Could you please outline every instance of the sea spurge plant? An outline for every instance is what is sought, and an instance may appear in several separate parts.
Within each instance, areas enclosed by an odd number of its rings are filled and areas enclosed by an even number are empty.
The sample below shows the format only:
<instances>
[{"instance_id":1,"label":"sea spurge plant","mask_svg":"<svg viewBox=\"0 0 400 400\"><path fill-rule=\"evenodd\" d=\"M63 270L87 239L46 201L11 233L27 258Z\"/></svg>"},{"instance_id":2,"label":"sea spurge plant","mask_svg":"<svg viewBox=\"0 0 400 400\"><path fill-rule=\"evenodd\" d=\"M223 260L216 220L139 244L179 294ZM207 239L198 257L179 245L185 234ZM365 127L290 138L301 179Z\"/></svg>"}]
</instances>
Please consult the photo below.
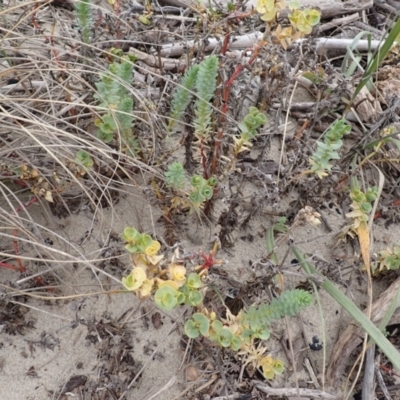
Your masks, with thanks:
<instances>
[{"instance_id":1,"label":"sea spurge plant","mask_svg":"<svg viewBox=\"0 0 400 400\"><path fill-rule=\"evenodd\" d=\"M155 302L157 306L158 306L162 309L168 311L172 310L178 303L179 292L171 287L166 285L158 289L155 294L154 299Z\"/></svg>"},{"instance_id":2,"label":"sea spurge plant","mask_svg":"<svg viewBox=\"0 0 400 400\"><path fill-rule=\"evenodd\" d=\"M310 157L311 171L314 173L321 179L326 176L333 166L330 162L331 160L340 159L338 151L343 145L342 139L344 135L351 132L351 126L343 119L341 120L336 120L331 126L324 136L324 142L317 141L317 151Z\"/></svg>"},{"instance_id":3,"label":"sea spurge plant","mask_svg":"<svg viewBox=\"0 0 400 400\"><path fill-rule=\"evenodd\" d=\"M375 273L380 272L386 270L398 270L400 267L400 246L394 246L393 249L389 249L383 250L378 253L376 257L376 261L371 265L372 269Z\"/></svg>"},{"instance_id":4,"label":"sea spurge plant","mask_svg":"<svg viewBox=\"0 0 400 400\"><path fill-rule=\"evenodd\" d=\"M256 308L252 306L245 312L241 311L239 315L242 324L248 328L252 329L263 324L269 325L272 320L280 319L284 316L292 316L309 306L313 301L313 296L306 291L298 289L288 290L283 292L279 298L275 298L268 304L263 304Z\"/></svg>"},{"instance_id":5,"label":"sea spurge plant","mask_svg":"<svg viewBox=\"0 0 400 400\"><path fill-rule=\"evenodd\" d=\"M188 337L194 339L200 336L200 335L205 336L207 336L209 330L210 322L209 324L209 319L203 314L199 313L195 313L195 315L194 313L191 319L190 319L186 322L184 327L185 333Z\"/></svg>"},{"instance_id":6,"label":"sea spurge plant","mask_svg":"<svg viewBox=\"0 0 400 400\"><path fill-rule=\"evenodd\" d=\"M288 16L290 22L293 27L302 34L306 35L311 33L314 26L316 26L320 21L320 13L318 10L305 8L307 9L297 9L293 10Z\"/></svg>"},{"instance_id":7,"label":"sea spurge plant","mask_svg":"<svg viewBox=\"0 0 400 400\"><path fill-rule=\"evenodd\" d=\"M196 79L196 89L198 97L195 103L195 117L194 122L195 130L194 134L200 139L205 138L209 131L211 123L212 108L210 102L215 94L219 63L217 56L210 56L200 63L199 66Z\"/></svg>"},{"instance_id":8,"label":"sea spurge plant","mask_svg":"<svg viewBox=\"0 0 400 400\"><path fill-rule=\"evenodd\" d=\"M353 210L349 213L345 214L347 218L353 218L353 222L351 228L357 235L359 240L361 253L365 266L369 271L371 267L370 258L370 235L368 222L370 214L372 210L372 202L378 197L378 191L377 187L368 188L366 192L363 192L360 187L356 177L354 176L351 180L351 189L350 196L352 200L351 206Z\"/></svg>"},{"instance_id":9,"label":"sea spurge plant","mask_svg":"<svg viewBox=\"0 0 400 400\"><path fill-rule=\"evenodd\" d=\"M167 170L164 174L166 178L167 185L170 187L177 189L183 189L185 186L185 177L186 175L185 170L182 164L178 162L175 162L170 165L169 165Z\"/></svg>"},{"instance_id":10,"label":"sea spurge plant","mask_svg":"<svg viewBox=\"0 0 400 400\"><path fill-rule=\"evenodd\" d=\"M177 202L191 207L192 211L199 212L204 202L211 199L213 195L214 188L218 183L216 177L211 177L206 180L200 175L193 175L190 180L191 190L187 194L187 199ZM165 174L167 185L176 189L185 189L185 171L181 163L175 162L169 166Z\"/></svg>"},{"instance_id":11,"label":"sea spurge plant","mask_svg":"<svg viewBox=\"0 0 400 400\"><path fill-rule=\"evenodd\" d=\"M193 122L195 129L195 136L201 140L205 139L210 129L212 112L211 101L215 93L217 80L219 62L217 56L210 56L200 63L189 68L183 77L180 85L174 91L171 110L171 116L168 127L168 132L173 132L177 122L183 115L191 101L193 96L192 92L194 91L196 95L195 108L195 118Z\"/></svg>"},{"instance_id":12,"label":"sea spurge plant","mask_svg":"<svg viewBox=\"0 0 400 400\"><path fill-rule=\"evenodd\" d=\"M267 119L264 113L259 112L259 110L255 107L250 107L248 113L243 120L239 125L240 132L240 136L234 138L234 152L236 157L240 152L248 150L251 145L252 145L250 141L255 137L259 128L266 123Z\"/></svg>"},{"instance_id":13,"label":"sea spurge plant","mask_svg":"<svg viewBox=\"0 0 400 400\"><path fill-rule=\"evenodd\" d=\"M262 371L266 379L272 379L277 374L281 374L284 369L283 363L266 354L267 348L260 344L270 337L270 326L272 321L286 316L292 316L311 304L312 296L307 292L299 289L284 291L278 299L274 299L268 304L262 304L257 308L252 306L247 311L241 310L238 315L233 315L227 307L225 319L218 319L215 312L208 310L203 303L205 287L201 276L202 272L188 272L187 267L180 262L178 250L166 268L162 267L163 256L157 254L160 248L158 242L153 240L149 235L139 232L134 228L126 227L123 234L127 249L131 254L133 268L130 274L122 279L123 286L140 298L148 298L153 294L155 304L164 311L171 311L176 307L183 304L193 307L197 310L184 325L185 334L192 340L202 336L207 338L221 347L235 351L242 359L245 365L251 363ZM198 189L211 182L197 177L193 180L194 187ZM203 268L209 268L216 260L203 254L204 263ZM216 246L212 253L212 258L216 250ZM154 250L149 251L153 246Z\"/></svg>"},{"instance_id":14,"label":"sea spurge plant","mask_svg":"<svg viewBox=\"0 0 400 400\"><path fill-rule=\"evenodd\" d=\"M368 188L365 193L357 187L354 187L350 193L350 197L352 200L351 206L353 210L349 213L346 214L346 217L354 219L354 228L357 229L361 223L366 223L369 219L369 215L372 210L372 202L374 202L377 196L378 191L377 187Z\"/></svg>"},{"instance_id":15,"label":"sea spurge plant","mask_svg":"<svg viewBox=\"0 0 400 400\"><path fill-rule=\"evenodd\" d=\"M193 97L193 93L192 93L195 89L197 74L199 69L199 65L194 65L188 68L181 80L180 85L176 87L175 91L172 98L172 104L170 118L168 127L168 131L172 133L174 132L176 126L176 122L181 119L186 109L190 103Z\"/></svg>"},{"instance_id":16,"label":"sea spurge plant","mask_svg":"<svg viewBox=\"0 0 400 400\"><path fill-rule=\"evenodd\" d=\"M267 340L270 336L270 325L273 320L282 318L284 316L292 316L311 304L313 300L312 296L308 292L298 289L292 290L284 291L278 299L274 299L270 304L264 304L257 308L251 306L248 311L242 311L235 317L227 308L226 313L226 319L222 320L216 319L215 315L208 314L204 309L202 313L196 313L196 323L192 319L185 324L185 332L190 338L195 338L201 335L216 343L222 347L237 351L239 355L243 356L243 360L245 364L251 363L257 368L261 368L266 379L272 379L274 375L282 373L284 369L283 362L265 356L266 348L260 345L256 345L256 341L263 340ZM198 329L199 321L203 321L203 326L205 330L205 320L209 323L207 332L203 333Z\"/></svg>"},{"instance_id":17,"label":"sea spurge plant","mask_svg":"<svg viewBox=\"0 0 400 400\"><path fill-rule=\"evenodd\" d=\"M268 22L275 20L276 14L280 11L285 8L285 1L283 0L258 0L256 7L257 13L258 11L261 15L262 14L260 18L265 21Z\"/></svg>"},{"instance_id":18,"label":"sea spurge plant","mask_svg":"<svg viewBox=\"0 0 400 400\"><path fill-rule=\"evenodd\" d=\"M203 299L203 294L199 291L202 287L202 282L200 276L195 273L191 273L187 277L187 270L185 266L174 260L179 254L175 255L170 263L166 268L162 268L162 263L164 256L158 254L161 247L160 243L152 239L150 235L138 232L135 228L128 227L124 229L123 238L126 243L125 247L128 252L132 253L131 258L133 264L133 268L130 274L126 277L122 277L122 284L127 290L132 291L140 298L147 298L154 293L154 302L163 310L168 311L180 304L186 304L195 307L202 303Z\"/></svg>"},{"instance_id":19,"label":"sea spurge plant","mask_svg":"<svg viewBox=\"0 0 400 400\"><path fill-rule=\"evenodd\" d=\"M74 7L75 5L75 12L81 33L82 37L82 41L87 44L89 44L91 37L91 29L93 24L91 4L91 0L80 0L75 2Z\"/></svg>"},{"instance_id":20,"label":"sea spurge plant","mask_svg":"<svg viewBox=\"0 0 400 400\"><path fill-rule=\"evenodd\" d=\"M285 368L283 362L279 360L275 359L270 355L269 355L259 360L258 365L259 368L261 368L264 376L267 380L272 380L275 376L276 375L281 375L284 371Z\"/></svg>"},{"instance_id":21,"label":"sea spurge plant","mask_svg":"<svg viewBox=\"0 0 400 400\"><path fill-rule=\"evenodd\" d=\"M311 32L313 27L319 23L320 19L320 13L318 10L309 8L301 9L301 3L296 0L291 0L288 5L290 12L288 16L291 26L283 26L279 24L272 33L272 36L278 40L285 49L292 43L292 41L303 37ZM286 7L286 0L258 0L256 7L257 11L262 14L260 18L265 21L270 25L272 25L280 11Z\"/></svg>"},{"instance_id":22,"label":"sea spurge plant","mask_svg":"<svg viewBox=\"0 0 400 400\"><path fill-rule=\"evenodd\" d=\"M98 101L100 106L108 110L102 117L95 120L95 125L99 128L98 133L98 137L106 143L110 142L116 137L120 138L121 147L124 153L133 156L137 154L140 150L139 143L133 132L133 109L134 103L128 88L131 84L133 77L133 64L128 57L123 57L121 61L110 64L107 72L102 74L99 82L96 83L97 93L93 96Z\"/></svg>"}]
</instances>

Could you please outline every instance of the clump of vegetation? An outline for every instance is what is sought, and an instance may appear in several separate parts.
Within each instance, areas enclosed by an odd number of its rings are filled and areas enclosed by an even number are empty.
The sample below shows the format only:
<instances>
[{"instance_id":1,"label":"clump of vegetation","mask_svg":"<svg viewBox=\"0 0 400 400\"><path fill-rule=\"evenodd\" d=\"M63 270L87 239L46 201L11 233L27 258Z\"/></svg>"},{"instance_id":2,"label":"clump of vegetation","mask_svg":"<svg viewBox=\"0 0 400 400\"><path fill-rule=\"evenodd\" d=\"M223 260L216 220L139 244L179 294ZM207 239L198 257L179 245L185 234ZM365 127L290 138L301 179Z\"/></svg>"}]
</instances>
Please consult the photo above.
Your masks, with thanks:
<instances>
[{"instance_id":1,"label":"clump of vegetation","mask_svg":"<svg viewBox=\"0 0 400 400\"><path fill-rule=\"evenodd\" d=\"M185 324L185 332L188 337L194 339L202 335L224 348L230 348L243 358L244 364L252 363L256 368L261 368L266 379L273 379L276 374L280 374L285 370L282 361L275 359L270 355L264 356L267 349L257 344L261 340L267 340L270 336L270 326L272 321L287 316L293 316L310 305L313 301L313 297L307 292L299 289L284 291L278 299L274 299L268 304L262 304L258 307L251 306L247 311L241 311L236 317L226 308L226 319L218 319L214 311L209 311L203 304L204 294L207 289L204 282L209 267L217 262L215 260L205 265L198 265L191 273L179 260L179 255L177 252L165 268L162 264L164 256L158 254L160 247L159 242L153 240L149 235L139 233L135 228L125 228L123 236L126 243L125 247L132 255L133 268L130 274L122 279L122 283L127 290L135 293L138 298L148 298L153 294L155 304L165 311L169 311L178 306L184 304L194 307L197 311Z\"/></svg>"},{"instance_id":2,"label":"clump of vegetation","mask_svg":"<svg viewBox=\"0 0 400 400\"><path fill-rule=\"evenodd\" d=\"M186 72L181 81L180 86L177 86L172 98L172 105L170 114L171 118L168 127L169 131L173 132L177 121L180 119L193 98L193 90L195 90L196 98L194 111L195 115L193 122L195 129L195 136L200 139L205 139L209 131L211 122L212 108L210 101L215 94L219 63L217 56L210 56L197 65L190 67Z\"/></svg>"},{"instance_id":3,"label":"clump of vegetation","mask_svg":"<svg viewBox=\"0 0 400 400\"><path fill-rule=\"evenodd\" d=\"M276 37L283 47L286 49L293 41L311 33L313 27L317 25L320 21L321 14L317 9L301 8L301 3L295 0L291 0L288 5L290 12L288 16L290 24L289 26L283 26L279 24L272 33L272 36ZM268 23L272 24L275 20L280 11L286 7L286 0L258 0L256 7L257 12L262 14L260 18Z\"/></svg>"},{"instance_id":4,"label":"clump of vegetation","mask_svg":"<svg viewBox=\"0 0 400 400\"><path fill-rule=\"evenodd\" d=\"M338 151L342 146L343 142L342 140L343 136L351 132L351 127L345 120L341 119L334 122L324 136L324 142L317 141L317 151L310 157L311 168L311 172L315 173L320 178L327 177L333 166L330 162L332 160L336 160L340 159Z\"/></svg>"},{"instance_id":5,"label":"clump of vegetation","mask_svg":"<svg viewBox=\"0 0 400 400\"><path fill-rule=\"evenodd\" d=\"M376 257L376 261L372 263L371 267L372 271L376 273L381 272L387 270L398 270L400 267L400 246L395 246L391 249L389 248L385 250L381 250Z\"/></svg>"},{"instance_id":6,"label":"clump of vegetation","mask_svg":"<svg viewBox=\"0 0 400 400\"><path fill-rule=\"evenodd\" d=\"M264 113L260 112L256 107L250 107L248 114L244 117L243 121L239 124L240 136L234 138L234 154L236 158L240 152L247 151L251 145L252 145L250 141L256 136L257 130L267 122L267 118Z\"/></svg>"},{"instance_id":7,"label":"clump of vegetation","mask_svg":"<svg viewBox=\"0 0 400 400\"><path fill-rule=\"evenodd\" d=\"M93 23L92 15L91 0L80 0L75 3L75 13L79 26L81 32L82 40L85 44L89 44L91 39L91 31Z\"/></svg>"},{"instance_id":8,"label":"clump of vegetation","mask_svg":"<svg viewBox=\"0 0 400 400\"><path fill-rule=\"evenodd\" d=\"M105 114L96 119L95 124L98 128L98 138L109 144L112 140L117 138L120 144L122 152L130 156L137 156L140 151L139 141L133 132L133 123L134 119L133 110L134 103L131 95L129 91L129 86L132 82L133 76L133 64L129 57L123 57L118 61L114 61L109 67L107 72L101 75L100 81L96 83L97 93L93 96L99 103L99 107L106 109Z\"/></svg>"},{"instance_id":9,"label":"clump of vegetation","mask_svg":"<svg viewBox=\"0 0 400 400\"><path fill-rule=\"evenodd\" d=\"M218 184L217 179L213 177L206 179L199 175L193 175L190 180L190 184L191 188L186 199L176 198L172 203L178 204L183 202L182 206L190 206L195 212L199 212L204 203L212 198L215 186ZM168 186L174 189L184 189L186 185L186 174L183 166L180 162L175 162L169 166L167 171L165 173L166 181Z\"/></svg>"}]
</instances>

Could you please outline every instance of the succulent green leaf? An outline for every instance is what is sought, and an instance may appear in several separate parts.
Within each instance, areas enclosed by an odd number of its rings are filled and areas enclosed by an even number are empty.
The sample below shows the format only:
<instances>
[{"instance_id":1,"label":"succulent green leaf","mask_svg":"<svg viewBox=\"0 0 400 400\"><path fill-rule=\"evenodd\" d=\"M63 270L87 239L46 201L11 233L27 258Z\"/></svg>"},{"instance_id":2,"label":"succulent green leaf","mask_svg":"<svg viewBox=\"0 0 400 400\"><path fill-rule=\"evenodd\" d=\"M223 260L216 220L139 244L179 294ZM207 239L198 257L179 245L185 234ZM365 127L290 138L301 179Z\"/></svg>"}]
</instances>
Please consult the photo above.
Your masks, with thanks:
<instances>
[{"instance_id":1,"label":"succulent green leaf","mask_svg":"<svg viewBox=\"0 0 400 400\"><path fill-rule=\"evenodd\" d=\"M187 278L186 285L187 283L188 288L192 290L195 289L199 289L202 285L201 279L199 275L195 273L190 273Z\"/></svg>"},{"instance_id":2,"label":"succulent green leaf","mask_svg":"<svg viewBox=\"0 0 400 400\"><path fill-rule=\"evenodd\" d=\"M78 150L75 157L75 161L78 165L79 164L86 168L90 168L93 167L94 163L93 159L91 158L90 154L82 150Z\"/></svg>"},{"instance_id":3,"label":"succulent green leaf","mask_svg":"<svg viewBox=\"0 0 400 400\"><path fill-rule=\"evenodd\" d=\"M154 300L157 306L166 311L169 311L173 309L178 303L178 298L179 294L176 290L169 286L163 286L156 291L154 298Z\"/></svg>"},{"instance_id":4,"label":"succulent green leaf","mask_svg":"<svg viewBox=\"0 0 400 400\"><path fill-rule=\"evenodd\" d=\"M209 327L210 326L208 318L204 315L200 313L197 313L193 314L192 318L185 323L185 327L184 327L186 335L191 338L195 338L199 336L199 334L206 336L208 335Z\"/></svg>"},{"instance_id":5,"label":"succulent green leaf","mask_svg":"<svg viewBox=\"0 0 400 400\"><path fill-rule=\"evenodd\" d=\"M213 190L210 186L206 185L199 189L199 195L203 198L207 200L209 200L212 198L213 194Z\"/></svg>"},{"instance_id":6,"label":"succulent green leaf","mask_svg":"<svg viewBox=\"0 0 400 400\"><path fill-rule=\"evenodd\" d=\"M231 347L233 351L239 351L242 345L242 340L239 335L234 335L231 341Z\"/></svg>"},{"instance_id":7,"label":"succulent green leaf","mask_svg":"<svg viewBox=\"0 0 400 400\"><path fill-rule=\"evenodd\" d=\"M220 345L225 348L230 346L233 338L233 333L227 328L223 328L218 332L217 336L217 340Z\"/></svg>"},{"instance_id":8,"label":"succulent green leaf","mask_svg":"<svg viewBox=\"0 0 400 400\"><path fill-rule=\"evenodd\" d=\"M196 188L201 187L205 184L205 180L202 176L198 175L193 175L191 179L191 185Z\"/></svg>"},{"instance_id":9,"label":"succulent green leaf","mask_svg":"<svg viewBox=\"0 0 400 400\"><path fill-rule=\"evenodd\" d=\"M202 295L199 291L195 290L193 291L191 291L188 296L187 299L188 304L192 306L196 306L200 304L203 300L203 296Z\"/></svg>"}]
</instances>

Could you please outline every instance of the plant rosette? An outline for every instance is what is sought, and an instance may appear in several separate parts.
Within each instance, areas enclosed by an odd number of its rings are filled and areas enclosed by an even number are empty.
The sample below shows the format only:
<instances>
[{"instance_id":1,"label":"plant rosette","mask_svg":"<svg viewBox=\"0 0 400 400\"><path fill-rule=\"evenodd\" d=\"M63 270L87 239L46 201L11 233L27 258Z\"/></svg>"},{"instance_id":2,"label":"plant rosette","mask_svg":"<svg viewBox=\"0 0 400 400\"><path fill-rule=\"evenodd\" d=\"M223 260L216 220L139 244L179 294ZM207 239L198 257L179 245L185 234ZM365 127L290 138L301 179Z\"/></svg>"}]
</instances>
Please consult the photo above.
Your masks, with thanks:
<instances>
[{"instance_id":1,"label":"plant rosette","mask_svg":"<svg viewBox=\"0 0 400 400\"><path fill-rule=\"evenodd\" d=\"M183 286L186 282L186 268L182 265L171 263L168 267L168 275L169 279L177 283L178 287L179 287Z\"/></svg>"},{"instance_id":2,"label":"plant rosette","mask_svg":"<svg viewBox=\"0 0 400 400\"><path fill-rule=\"evenodd\" d=\"M264 376L267 380L271 380L274 379L275 375L281 375L284 371L284 365L282 361L273 359L273 357L269 355L260 360L257 367L261 368Z\"/></svg>"},{"instance_id":3,"label":"plant rosette","mask_svg":"<svg viewBox=\"0 0 400 400\"><path fill-rule=\"evenodd\" d=\"M126 289L130 291L134 291L140 288L147 279L147 275L145 270L143 268L139 267L135 267L132 271L127 277L123 277L122 279L122 283Z\"/></svg>"}]
</instances>

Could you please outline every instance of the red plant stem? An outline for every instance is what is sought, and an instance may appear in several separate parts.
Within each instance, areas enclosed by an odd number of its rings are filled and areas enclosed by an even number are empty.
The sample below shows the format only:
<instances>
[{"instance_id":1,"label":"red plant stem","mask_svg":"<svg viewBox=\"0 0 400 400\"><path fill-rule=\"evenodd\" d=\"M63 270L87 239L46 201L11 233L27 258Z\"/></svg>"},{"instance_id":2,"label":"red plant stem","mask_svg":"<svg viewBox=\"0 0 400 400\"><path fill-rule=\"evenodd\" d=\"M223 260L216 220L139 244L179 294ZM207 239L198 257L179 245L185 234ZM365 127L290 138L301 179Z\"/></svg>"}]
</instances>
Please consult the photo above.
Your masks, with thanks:
<instances>
[{"instance_id":1,"label":"red plant stem","mask_svg":"<svg viewBox=\"0 0 400 400\"><path fill-rule=\"evenodd\" d=\"M228 48L230 37L229 27L227 27L227 32L225 36L223 44L221 50L221 54L225 56Z\"/></svg>"},{"instance_id":2,"label":"red plant stem","mask_svg":"<svg viewBox=\"0 0 400 400\"><path fill-rule=\"evenodd\" d=\"M31 205L37 202L38 200L38 198L36 196L34 197L24 204L20 205L16 210L16 212L17 214L23 210L23 209L27 208Z\"/></svg>"},{"instance_id":3,"label":"red plant stem","mask_svg":"<svg viewBox=\"0 0 400 400\"><path fill-rule=\"evenodd\" d=\"M10 269L21 272L20 270L21 269L10 264L2 262L0 262L0 267L1 267L5 268Z\"/></svg>"},{"instance_id":4,"label":"red plant stem","mask_svg":"<svg viewBox=\"0 0 400 400\"><path fill-rule=\"evenodd\" d=\"M235 69L232 75L224 84L223 93L222 92L223 103L221 109L221 117L220 122L221 126L225 120L228 109L228 104L230 92L230 89L236 79L243 70L245 65L241 64L238 64ZM215 148L213 157L211 170L214 175L217 169L220 151L223 134L223 131L220 127L215 143ZM250 65L252 65L258 56L261 49L264 44L264 41L260 41L255 47L253 51L253 54L248 63ZM221 52L224 56L225 55L229 42L229 33L225 36Z\"/></svg>"},{"instance_id":5,"label":"red plant stem","mask_svg":"<svg viewBox=\"0 0 400 400\"><path fill-rule=\"evenodd\" d=\"M394 370L382 364L380 364L380 368L387 373L391 374L389 375L394 375L398 377L400 376L398 373L394 372Z\"/></svg>"},{"instance_id":6,"label":"red plant stem","mask_svg":"<svg viewBox=\"0 0 400 400\"><path fill-rule=\"evenodd\" d=\"M19 267L17 270L22 273L25 272L26 272L26 268L23 265L19 257L18 256L19 252L18 241L14 239L13 244L14 252L16 256L17 263ZM16 237L18 237L18 228L14 229L13 234Z\"/></svg>"}]
</instances>

